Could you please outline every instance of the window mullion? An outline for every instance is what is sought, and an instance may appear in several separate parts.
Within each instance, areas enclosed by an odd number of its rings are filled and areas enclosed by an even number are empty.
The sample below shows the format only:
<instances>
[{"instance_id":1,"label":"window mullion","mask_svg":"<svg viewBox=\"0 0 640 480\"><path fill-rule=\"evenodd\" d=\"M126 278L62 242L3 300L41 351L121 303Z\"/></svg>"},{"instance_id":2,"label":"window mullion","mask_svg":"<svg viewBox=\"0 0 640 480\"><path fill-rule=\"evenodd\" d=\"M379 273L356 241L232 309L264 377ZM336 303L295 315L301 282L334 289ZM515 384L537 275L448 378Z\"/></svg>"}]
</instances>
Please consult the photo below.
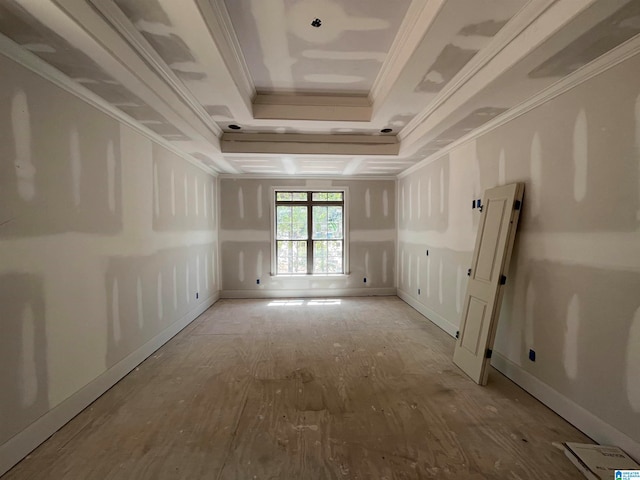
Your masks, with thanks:
<instances>
[{"instance_id":1,"label":"window mullion","mask_svg":"<svg viewBox=\"0 0 640 480\"><path fill-rule=\"evenodd\" d=\"M312 193L308 191L307 196L308 200L307 205L307 274L313 274L313 239L312 241L313 233L312 235L313 221L312 214L313 210L311 204L311 197Z\"/></svg>"}]
</instances>

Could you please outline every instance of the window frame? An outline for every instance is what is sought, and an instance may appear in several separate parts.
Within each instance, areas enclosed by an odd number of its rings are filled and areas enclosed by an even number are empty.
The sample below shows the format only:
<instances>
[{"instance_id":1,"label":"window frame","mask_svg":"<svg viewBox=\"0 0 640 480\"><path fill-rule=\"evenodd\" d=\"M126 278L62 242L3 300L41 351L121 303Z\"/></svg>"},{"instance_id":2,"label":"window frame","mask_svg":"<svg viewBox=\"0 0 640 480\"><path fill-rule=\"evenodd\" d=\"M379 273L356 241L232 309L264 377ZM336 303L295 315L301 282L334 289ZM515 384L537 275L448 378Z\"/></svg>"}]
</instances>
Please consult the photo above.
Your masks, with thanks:
<instances>
[{"instance_id":1,"label":"window frame","mask_svg":"<svg viewBox=\"0 0 640 480\"><path fill-rule=\"evenodd\" d=\"M350 274L349 269L349 227L348 208L349 202L348 187L338 187L308 186L304 185L302 186L271 187L270 206L271 240L271 276L286 277L293 277L316 276L320 277L333 276L346 276ZM286 204L297 205L305 205L309 207L309 211L307 220L308 224L308 228L307 249L311 248L311 253L308 252L307 273L278 273L277 268L277 244L276 233L277 225L276 202L276 192L306 192L308 195L308 201L287 201ZM318 206L325 205L331 205L332 201L326 202L320 201L312 202L312 193L324 193L326 192L331 193L335 192L343 194L343 200L342 204L343 208L343 264L342 273L313 273L313 240L312 227L313 217L312 213L314 205Z\"/></svg>"}]
</instances>

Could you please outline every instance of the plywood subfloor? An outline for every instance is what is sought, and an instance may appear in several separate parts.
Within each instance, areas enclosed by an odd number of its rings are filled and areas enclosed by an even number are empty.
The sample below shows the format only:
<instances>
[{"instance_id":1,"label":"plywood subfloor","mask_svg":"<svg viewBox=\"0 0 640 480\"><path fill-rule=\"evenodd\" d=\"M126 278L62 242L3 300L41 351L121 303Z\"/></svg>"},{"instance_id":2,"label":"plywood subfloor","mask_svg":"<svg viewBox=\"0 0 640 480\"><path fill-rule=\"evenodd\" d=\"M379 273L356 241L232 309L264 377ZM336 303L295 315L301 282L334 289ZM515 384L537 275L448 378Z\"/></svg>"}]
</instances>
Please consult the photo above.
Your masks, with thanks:
<instances>
[{"instance_id":1,"label":"plywood subfloor","mask_svg":"<svg viewBox=\"0 0 640 480\"><path fill-rule=\"evenodd\" d=\"M15 467L2 480L46 478L57 479L444 479L580 479L580 474L552 442L589 440L588 438L494 370L486 387L475 386L451 362L454 340L396 297L300 300L221 300Z\"/></svg>"}]
</instances>

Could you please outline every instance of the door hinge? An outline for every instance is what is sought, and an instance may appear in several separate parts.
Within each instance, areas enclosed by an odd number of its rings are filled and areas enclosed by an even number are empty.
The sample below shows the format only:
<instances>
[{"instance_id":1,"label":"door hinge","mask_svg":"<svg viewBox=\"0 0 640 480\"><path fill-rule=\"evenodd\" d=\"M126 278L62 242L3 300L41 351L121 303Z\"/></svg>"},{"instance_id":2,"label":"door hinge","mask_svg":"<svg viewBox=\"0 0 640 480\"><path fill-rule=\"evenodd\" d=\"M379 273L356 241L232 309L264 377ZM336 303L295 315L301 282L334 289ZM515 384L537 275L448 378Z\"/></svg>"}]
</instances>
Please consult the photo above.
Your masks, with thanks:
<instances>
[{"instance_id":1,"label":"door hinge","mask_svg":"<svg viewBox=\"0 0 640 480\"><path fill-rule=\"evenodd\" d=\"M459 331L456 331L455 338L458 339L459 337Z\"/></svg>"},{"instance_id":2,"label":"door hinge","mask_svg":"<svg viewBox=\"0 0 640 480\"><path fill-rule=\"evenodd\" d=\"M520 210L521 206L521 201L519 200L515 200L513 209L516 210Z\"/></svg>"},{"instance_id":3,"label":"door hinge","mask_svg":"<svg viewBox=\"0 0 640 480\"><path fill-rule=\"evenodd\" d=\"M470 276L471 274L472 269L470 267L467 272L467 276Z\"/></svg>"},{"instance_id":4,"label":"door hinge","mask_svg":"<svg viewBox=\"0 0 640 480\"><path fill-rule=\"evenodd\" d=\"M492 358L492 349L487 349L485 354L485 358L489 359Z\"/></svg>"},{"instance_id":5,"label":"door hinge","mask_svg":"<svg viewBox=\"0 0 640 480\"><path fill-rule=\"evenodd\" d=\"M505 275L501 275L500 278L500 282L499 280L500 285L505 285L507 280L507 277Z\"/></svg>"}]
</instances>

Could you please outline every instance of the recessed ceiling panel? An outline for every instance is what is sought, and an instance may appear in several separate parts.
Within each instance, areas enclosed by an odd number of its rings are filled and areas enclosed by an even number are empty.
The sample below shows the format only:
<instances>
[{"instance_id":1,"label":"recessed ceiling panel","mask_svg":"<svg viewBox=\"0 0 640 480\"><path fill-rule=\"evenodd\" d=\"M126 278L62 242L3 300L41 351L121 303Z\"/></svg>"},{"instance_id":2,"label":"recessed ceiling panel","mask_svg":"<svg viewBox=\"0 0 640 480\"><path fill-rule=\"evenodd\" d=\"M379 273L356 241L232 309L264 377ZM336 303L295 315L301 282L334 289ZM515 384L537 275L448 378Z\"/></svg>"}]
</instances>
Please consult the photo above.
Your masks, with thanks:
<instances>
[{"instance_id":1,"label":"recessed ceiling panel","mask_svg":"<svg viewBox=\"0 0 640 480\"><path fill-rule=\"evenodd\" d=\"M255 85L258 92L331 93L368 94L397 33L411 0L351 0L347 1L313 0L224 0Z\"/></svg>"}]
</instances>

